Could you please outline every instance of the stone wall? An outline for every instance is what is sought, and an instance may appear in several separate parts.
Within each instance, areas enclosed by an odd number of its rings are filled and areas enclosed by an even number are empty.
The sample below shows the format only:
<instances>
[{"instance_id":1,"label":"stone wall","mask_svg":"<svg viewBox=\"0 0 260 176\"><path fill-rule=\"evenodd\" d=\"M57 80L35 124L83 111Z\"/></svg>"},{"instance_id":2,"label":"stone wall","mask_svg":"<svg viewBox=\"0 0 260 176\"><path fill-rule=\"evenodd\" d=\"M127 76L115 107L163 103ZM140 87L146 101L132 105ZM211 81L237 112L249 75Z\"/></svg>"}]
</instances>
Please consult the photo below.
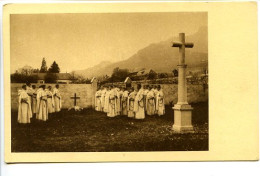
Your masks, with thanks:
<instances>
[{"instance_id":1,"label":"stone wall","mask_svg":"<svg viewBox=\"0 0 260 176\"><path fill-rule=\"evenodd\" d=\"M71 99L74 95L75 92L79 98L80 96L80 99L77 99L77 105L83 108L86 108L93 107L93 101L94 94L96 90L96 85L94 84L59 84L60 88L59 87L62 98L62 108L65 109L70 108L74 106L74 99ZM25 84L19 83L12 83L11 86L11 109L13 110L17 110L18 108L18 90ZM53 87L56 85L54 84L44 84L47 86L51 85ZM41 84L35 84L37 87Z\"/></svg>"},{"instance_id":2,"label":"stone wall","mask_svg":"<svg viewBox=\"0 0 260 176\"><path fill-rule=\"evenodd\" d=\"M69 108L73 107L74 103L74 100L70 98L73 97L75 92L80 98L81 99L77 99L77 105L83 108L87 108L94 107L94 95L97 88L96 82L91 84L60 84L60 90L62 97L62 108L66 109ZM208 101L208 87L202 84L196 85L187 84L187 89L188 102L191 103L205 102ZM171 105L177 103L177 95L178 85L176 84L160 84L163 90L165 97L165 104L167 105ZM12 110L17 110L18 108L18 90L20 89L23 84L19 83L12 83L11 86L11 106ZM56 84L44 84L47 86L51 85L53 88ZM132 82L132 86L136 86L136 82ZM40 84L36 84L37 88Z\"/></svg>"},{"instance_id":3,"label":"stone wall","mask_svg":"<svg viewBox=\"0 0 260 176\"><path fill-rule=\"evenodd\" d=\"M204 85L203 84L195 85L188 84L187 87L187 94L188 102L190 103L207 102L208 100L208 88ZM178 95L178 85L176 84L160 84L161 87L162 87L165 98L165 104L170 105L177 103ZM136 85L136 83L132 82L132 86L135 87ZM158 85L160 85L159 84L155 84ZM149 84L152 85L154 84Z\"/></svg>"}]
</instances>

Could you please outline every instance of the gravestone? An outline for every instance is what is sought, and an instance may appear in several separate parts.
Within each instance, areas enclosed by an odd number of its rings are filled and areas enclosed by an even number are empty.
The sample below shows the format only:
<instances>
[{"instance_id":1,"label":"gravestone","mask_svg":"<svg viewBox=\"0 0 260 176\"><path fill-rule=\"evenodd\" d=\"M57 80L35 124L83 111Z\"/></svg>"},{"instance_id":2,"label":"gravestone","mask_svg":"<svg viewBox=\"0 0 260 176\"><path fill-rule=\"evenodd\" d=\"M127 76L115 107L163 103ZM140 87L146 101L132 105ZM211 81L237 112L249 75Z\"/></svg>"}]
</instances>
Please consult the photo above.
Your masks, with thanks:
<instances>
[{"instance_id":1,"label":"gravestone","mask_svg":"<svg viewBox=\"0 0 260 176\"><path fill-rule=\"evenodd\" d=\"M77 101L76 103L77 99L80 99L80 97L78 97L77 98L76 93L74 93L74 96L69 98L74 99L74 106L77 106Z\"/></svg>"},{"instance_id":2,"label":"gravestone","mask_svg":"<svg viewBox=\"0 0 260 176\"><path fill-rule=\"evenodd\" d=\"M74 106L73 107L68 109L69 112L72 108L73 109L76 111L80 111L84 109L78 106L77 105L77 99L80 99L80 97L77 97L76 93L74 93L74 96L69 98L74 99Z\"/></svg>"}]
</instances>

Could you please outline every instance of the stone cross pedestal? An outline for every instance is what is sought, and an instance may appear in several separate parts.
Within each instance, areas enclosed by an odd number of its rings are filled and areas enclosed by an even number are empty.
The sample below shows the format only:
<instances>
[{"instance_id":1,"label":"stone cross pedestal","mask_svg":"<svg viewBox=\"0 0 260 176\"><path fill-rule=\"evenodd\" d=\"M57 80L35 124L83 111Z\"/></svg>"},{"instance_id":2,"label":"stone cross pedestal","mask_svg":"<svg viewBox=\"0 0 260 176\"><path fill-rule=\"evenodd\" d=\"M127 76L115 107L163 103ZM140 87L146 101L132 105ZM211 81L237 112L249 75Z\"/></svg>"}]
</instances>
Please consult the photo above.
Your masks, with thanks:
<instances>
[{"instance_id":1,"label":"stone cross pedestal","mask_svg":"<svg viewBox=\"0 0 260 176\"><path fill-rule=\"evenodd\" d=\"M186 69L187 65L185 63L185 48L191 48L193 47L193 43L185 43L185 33L181 33L180 32L179 37L180 42L173 42L172 48L173 47L178 47L179 49L179 54L178 75L178 100L177 104L175 104L173 108L174 110L174 121L173 130L179 132L191 132L193 131L192 120L192 112L193 108L188 104L187 99L187 95L186 74Z\"/></svg>"}]
</instances>

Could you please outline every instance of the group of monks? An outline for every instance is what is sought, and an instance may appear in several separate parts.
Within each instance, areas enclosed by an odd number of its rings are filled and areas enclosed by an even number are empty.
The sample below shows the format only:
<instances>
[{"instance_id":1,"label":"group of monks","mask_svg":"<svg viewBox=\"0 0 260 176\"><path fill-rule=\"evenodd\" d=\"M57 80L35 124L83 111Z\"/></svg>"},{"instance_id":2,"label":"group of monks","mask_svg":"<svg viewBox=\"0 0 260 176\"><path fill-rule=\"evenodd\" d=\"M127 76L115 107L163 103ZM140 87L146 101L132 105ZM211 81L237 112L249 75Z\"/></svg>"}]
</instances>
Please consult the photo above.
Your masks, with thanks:
<instances>
[{"instance_id":1,"label":"group of monks","mask_svg":"<svg viewBox=\"0 0 260 176\"><path fill-rule=\"evenodd\" d=\"M96 91L95 96L95 111L101 111L107 113L107 117L113 117L121 115L123 116L127 116L130 118L140 119L144 119L146 115L152 116L154 115L161 116L165 114L164 95L160 85L146 85L142 87L139 83L136 89L132 88L119 87L113 86L103 86ZM47 121L50 114L59 112L61 109L61 95L59 91L59 87L58 83L53 89L52 86L41 85L37 88L29 83L22 86L22 89L18 91L19 98L18 117L18 123L30 123L32 116L39 120Z\"/></svg>"},{"instance_id":2,"label":"group of monks","mask_svg":"<svg viewBox=\"0 0 260 176\"><path fill-rule=\"evenodd\" d=\"M30 83L26 83L28 84L22 86L22 89L18 91L19 99L18 98L19 103L18 112L18 123L29 123L31 122L31 118L34 117L39 120L45 121L49 120L48 119L49 114L59 112L61 109L61 96L59 90L59 85L57 85L53 88L50 86L46 87L45 85L42 85L37 89L35 85L30 86L32 85Z\"/></svg>"},{"instance_id":3,"label":"group of monks","mask_svg":"<svg viewBox=\"0 0 260 176\"><path fill-rule=\"evenodd\" d=\"M146 85L142 86L138 84L136 89L132 88L126 89L125 87L109 86L101 86L95 94L95 111L101 111L107 113L107 117L114 117L119 115L126 116L130 118L140 119L144 119L146 114L150 116L156 115L161 116L165 114L164 95L160 85Z\"/></svg>"}]
</instances>

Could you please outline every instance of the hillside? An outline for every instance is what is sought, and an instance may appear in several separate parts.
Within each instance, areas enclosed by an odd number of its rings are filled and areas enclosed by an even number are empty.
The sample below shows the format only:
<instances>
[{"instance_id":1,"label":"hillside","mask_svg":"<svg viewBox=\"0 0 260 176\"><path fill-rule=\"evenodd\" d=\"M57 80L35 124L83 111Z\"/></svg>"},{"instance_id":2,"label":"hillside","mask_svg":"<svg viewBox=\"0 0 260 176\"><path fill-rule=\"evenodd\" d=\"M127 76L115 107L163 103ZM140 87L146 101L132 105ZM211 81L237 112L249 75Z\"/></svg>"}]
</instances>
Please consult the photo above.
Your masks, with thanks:
<instances>
[{"instance_id":1,"label":"hillside","mask_svg":"<svg viewBox=\"0 0 260 176\"><path fill-rule=\"evenodd\" d=\"M179 49L171 47L173 41L178 41L178 36L174 36L176 37L157 43L151 44L145 48L141 49L135 54L126 60L113 63L109 62L103 62L93 67L84 70L76 71L74 72L88 78L95 76L107 75L111 75L113 69L116 67L129 69L130 71L137 70L144 68L150 68L158 72L170 72L177 67L179 55ZM195 69L201 66L206 63L201 61L208 61L208 47L207 28L202 26L194 35L186 36L186 42L194 42L194 48L190 49L186 49L186 62L188 65L189 69Z\"/></svg>"}]
</instances>

